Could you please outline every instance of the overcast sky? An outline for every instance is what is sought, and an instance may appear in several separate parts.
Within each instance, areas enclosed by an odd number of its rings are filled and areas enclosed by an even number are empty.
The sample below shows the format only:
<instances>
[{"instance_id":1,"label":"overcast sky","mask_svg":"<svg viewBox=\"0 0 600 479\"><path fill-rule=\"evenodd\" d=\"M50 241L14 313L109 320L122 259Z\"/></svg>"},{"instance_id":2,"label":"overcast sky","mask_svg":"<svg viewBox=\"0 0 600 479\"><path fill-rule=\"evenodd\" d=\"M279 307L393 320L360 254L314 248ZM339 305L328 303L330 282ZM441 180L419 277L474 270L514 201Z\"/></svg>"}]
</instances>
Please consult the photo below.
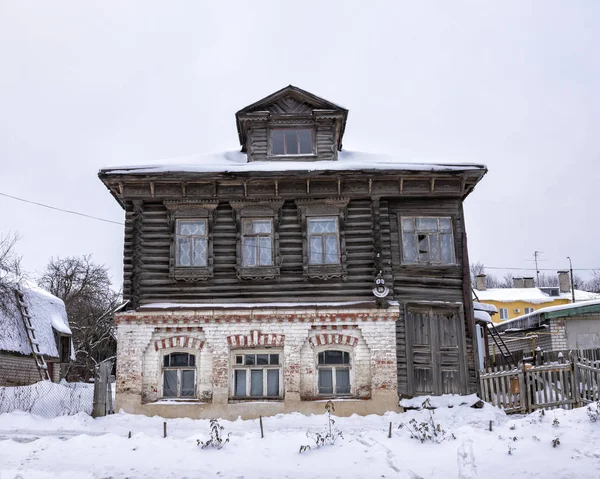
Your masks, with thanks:
<instances>
[{"instance_id":1,"label":"overcast sky","mask_svg":"<svg viewBox=\"0 0 600 479\"><path fill-rule=\"evenodd\" d=\"M471 262L482 261L488 266L532 268L533 250L543 251L543 268L566 268L570 254L576 268L599 268L600 104L600 1L405 1L229 2L16 1L0 0L0 192L121 222L124 213L96 176L103 166L149 163L165 158L239 148L233 115L237 110L291 83L350 109L344 144L345 149L395 154L402 160L477 162L488 164L489 173L465 202ZM123 227L30 205L0 196L0 233L17 232L24 267L33 275L41 271L50 257L91 254L96 261L110 266L116 286L121 286Z\"/></svg>"}]
</instances>

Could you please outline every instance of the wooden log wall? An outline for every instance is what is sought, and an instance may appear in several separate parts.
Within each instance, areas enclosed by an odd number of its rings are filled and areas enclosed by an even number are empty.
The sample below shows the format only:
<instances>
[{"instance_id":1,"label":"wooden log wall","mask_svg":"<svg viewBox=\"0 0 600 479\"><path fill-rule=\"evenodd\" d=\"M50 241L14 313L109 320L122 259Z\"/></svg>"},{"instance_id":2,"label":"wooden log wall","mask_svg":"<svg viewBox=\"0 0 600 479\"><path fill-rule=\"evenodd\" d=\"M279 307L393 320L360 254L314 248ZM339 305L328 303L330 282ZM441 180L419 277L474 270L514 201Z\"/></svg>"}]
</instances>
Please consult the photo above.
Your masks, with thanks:
<instances>
[{"instance_id":1,"label":"wooden log wall","mask_svg":"<svg viewBox=\"0 0 600 479\"><path fill-rule=\"evenodd\" d=\"M136 289L132 282L136 274L131 262L136 251L140 251L141 269L138 292L140 305L158 302L205 303L258 302L343 301L373 300L372 290L375 276L372 212L371 200L352 200L348 205L346 227L346 240L348 271L348 279L308 280L303 276L302 261L302 234L295 203L287 200L282 209L282 216L279 230L282 261L280 278L276 280L241 280L236 277L236 228L231 207L228 202L221 203L217 209L214 227L214 277L210 280L193 282L173 281L169 276L169 269L171 234L167 218L167 210L161 202L144 202L143 213L141 249L136 249L136 237L132 228L136 215L132 212L127 213L125 252L125 294L128 298Z\"/></svg>"}]
</instances>

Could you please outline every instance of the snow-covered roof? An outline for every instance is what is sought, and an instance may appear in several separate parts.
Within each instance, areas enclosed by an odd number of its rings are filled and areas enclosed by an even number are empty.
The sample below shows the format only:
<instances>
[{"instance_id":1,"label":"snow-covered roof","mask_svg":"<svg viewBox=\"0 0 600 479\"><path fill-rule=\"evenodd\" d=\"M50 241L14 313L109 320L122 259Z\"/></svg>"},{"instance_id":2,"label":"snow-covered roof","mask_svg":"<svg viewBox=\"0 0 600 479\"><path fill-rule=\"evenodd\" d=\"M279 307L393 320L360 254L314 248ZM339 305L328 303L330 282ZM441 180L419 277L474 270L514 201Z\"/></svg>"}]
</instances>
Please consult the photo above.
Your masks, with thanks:
<instances>
[{"instance_id":1,"label":"snow-covered roof","mask_svg":"<svg viewBox=\"0 0 600 479\"><path fill-rule=\"evenodd\" d=\"M562 293L558 296L551 296L537 287L531 288L493 288L481 291L476 289L476 294L479 301L491 301L504 302L523 301L535 304L549 303L559 299L572 299L571 292L567 293ZM600 299L600 294L583 291L579 290L575 290L575 301L585 301L595 299Z\"/></svg>"},{"instance_id":2,"label":"snow-covered roof","mask_svg":"<svg viewBox=\"0 0 600 479\"><path fill-rule=\"evenodd\" d=\"M441 172L455 172L485 170L486 166L481 164L463 163L435 163L404 161L395 156L349 151L339 151L338 161L308 161L276 160L248 162L246 153L234 151L204 155L196 155L163 160L153 163L141 165L117 166L110 166L102 169L101 173L114 175L123 174L181 173L228 173L288 171L333 171L356 170L383 170Z\"/></svg>"},{"instance_id":3,"label":"snow-covered roof","mask_svg":"<svg viewBox=\"0 0 600 479\"><path fill-rule=\"evenodd\" d=\"M59 357L54 331L67 335L71 335L67 314L63 301L41 288L29 282L23 282L21 286L35 331L36 339L39 343L41 354L52 357ZM0 311L0 350L19 353L27 355L31 354L31 348L29 344L24 325L15 301L10 300L9 311L6 315Z\"/></svg>"},{"instance_id":4,"label":"snow-covered roof","mask_svg":"<svg viewBox=\"0 0 600 479\"><path fill-rule=\"evenodd\" d=\"M474 316L476 321L479 321L487 323L492 323L492 319L489 313L485 311L475 309L474 312Z\"/></svg>"},{"instance_id":5,"label":"snow-covered roof","mask_svg":"<svg viewBox=\"0 0 600 479\"><path fill-rule=\"evenodd\" d=\"M497 307L491 304L482 303L474 301L473 304L475 310L485 311L485 312L493 314L498 312Z\"/></svg>"},{"instance_id":6,"label":"snow-covered roof","mask_svg":"<svg viewBox=\"0 0 600 479\"><path fill-rule=\"evenodd\" d=\"M502 331L518 331L526 329L531 329L541 327L542 323L552 317L566 317L593 311L600 313L600 299L595 300L584 301L541 308L533 312L508 320L495 324L497 330Z\"/></svg>"}]
</instances>

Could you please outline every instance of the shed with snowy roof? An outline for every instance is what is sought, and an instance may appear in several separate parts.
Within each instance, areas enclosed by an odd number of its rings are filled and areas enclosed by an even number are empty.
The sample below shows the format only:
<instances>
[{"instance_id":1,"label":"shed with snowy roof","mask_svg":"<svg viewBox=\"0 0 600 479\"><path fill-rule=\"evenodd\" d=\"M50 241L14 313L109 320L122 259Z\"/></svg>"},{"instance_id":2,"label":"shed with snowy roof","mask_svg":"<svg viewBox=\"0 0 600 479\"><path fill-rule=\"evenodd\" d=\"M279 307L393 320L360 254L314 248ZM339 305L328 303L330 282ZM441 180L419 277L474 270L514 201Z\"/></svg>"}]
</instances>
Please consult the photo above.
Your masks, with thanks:
<instances>
[{"instance_id":1,"label":"shed with snowy roof","mask_svg":"<svg viewBox=\"0 0 600 479\"><path fill-rule=\"evenodd\" d=\"M395 156L350 152L341 148L349 110L290 85L236 112L240 151L175 159L153 164L103 168L98 176L125 211L124 294L131 310L118 315L117 407L136 413L206 417L250 417L287 411L320 412L320 399L342 400L336 408L338 414L381 412L398 407L398 396L472 392L476 388L474 331L463 202L488 170L481 164L418 163Z\"/></svg>"},{"instance_id":2,"label":"shed with snowy roof","mask_svg":"<svg viewBox=\"0 0 600 479\"><path fill-rule=\"evenodd\" d=\"M600 349L600 300L593 300L567 304L544 307L533 312L495 325L496 329L502 336L510 350L514 352L525 352L528 356L537 346L546 351L573 350Z\"/></svg>"},{"instance_id":3,"label":"shed with snowy roof","mask_svg":"<svg viewBox=\"0 0 600 479\"><path fill-rule=\"evenodd\" d=\"M31 321L32 338L37 345L36 350L45 360L50 378L57 383L64 375L66 366L74 357L70 328L66 311L63 301L41 288L29 282L22 282L19 287ZM42 379L32 352L32 347L25 323L16 299L11 292L9 297L3 299L0 311L0 386L11 386L32 384Z\"/></svg>"}]
</instances>

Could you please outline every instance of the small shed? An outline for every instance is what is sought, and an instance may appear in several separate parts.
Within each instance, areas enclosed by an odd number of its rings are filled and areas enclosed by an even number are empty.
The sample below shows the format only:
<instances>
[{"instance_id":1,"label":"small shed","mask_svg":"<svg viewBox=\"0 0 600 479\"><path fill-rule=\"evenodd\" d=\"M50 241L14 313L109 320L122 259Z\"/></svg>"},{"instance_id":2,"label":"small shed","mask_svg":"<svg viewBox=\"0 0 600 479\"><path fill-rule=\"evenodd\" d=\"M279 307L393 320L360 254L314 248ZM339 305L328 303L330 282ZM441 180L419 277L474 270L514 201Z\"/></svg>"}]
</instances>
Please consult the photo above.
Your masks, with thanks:
<instances>
[{"instance_id":1,"label":"small shed","mask_svg":"<svg viewBox=\"0 0 600 479\"><path fill-rule=\"evenodd\" d=\"M595 300L542 308L534 312L495 325L511 352L517 353L522 352L527 356L538 347L546 351L553 351L571 349L579 350L600 348L600 300Z\"/></svg>"},{"instance_id":2,"label":"small shed","mask_svg":"<svg viewBox=\"0 0 600 479\"><path fill-rule=\"evenodd\" d=\"M74 351L71 338L72 334L63 301L41 288L29 282L23 282L20 287L23 294L23 299L29 312L36 340L39 344L39 349L47 364L50 376L56 383L63 377L67 364L74 359ZM11 297L2 302L7 305L0 313L0 386L10 386L31 384L39 381L41 377L34 358L23 319L15 298Z\"/></svg>"}]
</instances>

